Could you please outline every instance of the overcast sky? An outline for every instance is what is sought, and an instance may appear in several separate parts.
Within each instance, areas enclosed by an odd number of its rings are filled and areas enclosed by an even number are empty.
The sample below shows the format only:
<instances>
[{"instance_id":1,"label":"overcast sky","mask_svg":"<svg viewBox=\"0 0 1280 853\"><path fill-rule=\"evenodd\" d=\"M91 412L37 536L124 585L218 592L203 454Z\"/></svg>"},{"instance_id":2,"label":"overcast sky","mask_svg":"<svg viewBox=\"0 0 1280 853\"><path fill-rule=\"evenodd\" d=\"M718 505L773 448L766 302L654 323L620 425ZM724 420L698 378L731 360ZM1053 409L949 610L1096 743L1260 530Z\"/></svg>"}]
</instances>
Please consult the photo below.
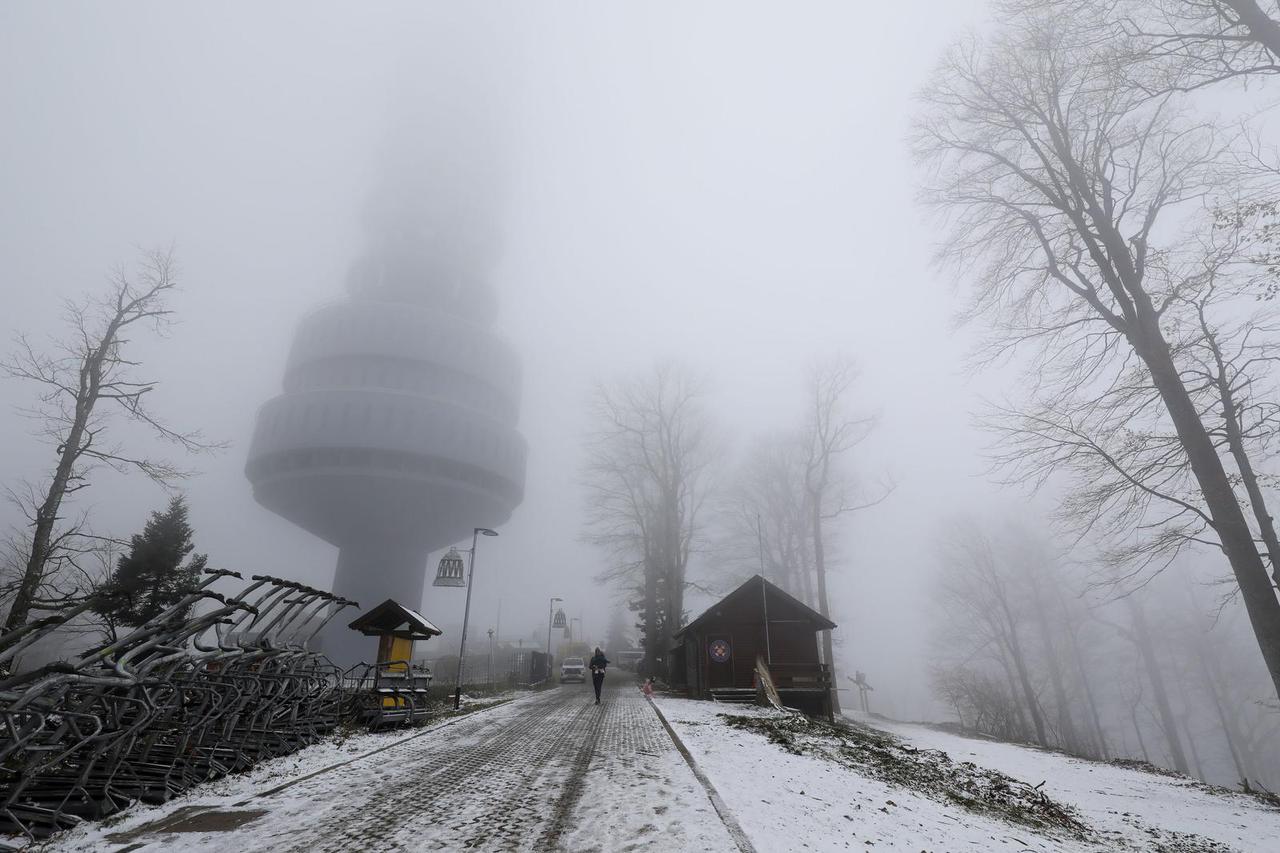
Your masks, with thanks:
<instances>
[{"instance_id":1,"label":"overcast sky","mask_svg":"<svg viewBox=\"0 0 1280 853\"><path fill-rule=\"evenodd\" d=\"M561 596L597 639L608 625L611 593L591 582L602 556L581 541L583 496L577 487L587 394L593 381L643 369L660 357L680 360L707 377L711 406L732 447L758 432L798 422L804 366L823 353L848 352L862 365L854 407L882 413L882 427L851 461L867 477L889 472L900 485L890 502L846 523L832 596L846 668L866 669L886 712L910 715L927 709L925 592L935 567L931 532L956 510L1022 501L988 483L971 414L980 396L1000 393L1000 375L965 376L966 336L952 330L953 288L928 262L938 233L915 200L917 176L904 142L917 90L946 42L983 23L983 3L937 0L904 12L890 3L601 3L373 4L4 3L0 8L0 270L0 328L42 336L58 332L60 300L104 287L111 266L136 258L136 247L174 246L181 268L178 323L167 341L137 340L147 374L162 380L152 405L172 422L232 443L226 453L194 462L204 473L186 484L199 546L217 566L328 582L337 552L255 504L242 470L256 408L278 392L294 324L307 309L341 296L347 267L365 244L360 215L387 146L425 92L461 92L468 110L428 118L460 146L489 146L499 178L494 279L502 307L496 328L524 357L522 431L530 446L525 502L479 556L473 626L490 627L502 598L503 635L527 635L544 622L547 596ZM124 536L136 531L166 496L141 478L104 475L81 497L98 530ZM30 400L33 389L4 379L0 397L0 481L39 476L53 457L12 407ZM447 626L455 622L463 591L429 589L423 611ZM0 524L18 523L6 506Z\"/></svg>"}]
</instances>

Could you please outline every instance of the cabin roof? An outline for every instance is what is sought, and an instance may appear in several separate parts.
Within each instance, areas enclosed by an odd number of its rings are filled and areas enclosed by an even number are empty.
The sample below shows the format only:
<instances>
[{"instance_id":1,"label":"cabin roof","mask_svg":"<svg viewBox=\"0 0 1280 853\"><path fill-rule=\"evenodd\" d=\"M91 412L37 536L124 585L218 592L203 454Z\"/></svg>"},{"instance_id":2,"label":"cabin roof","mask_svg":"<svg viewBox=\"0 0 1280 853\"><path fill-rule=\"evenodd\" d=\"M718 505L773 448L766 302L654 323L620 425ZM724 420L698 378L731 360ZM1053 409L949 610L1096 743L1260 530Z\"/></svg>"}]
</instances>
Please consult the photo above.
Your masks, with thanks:
<instances>
[{"instance_id":1,"label":"cabin roof","mask_svg":"<svg viewBox=\"0 0 1280 853\"><path fill-rule=\"evenodd\" d=\"M425 640L444 633L420 614L389 599L360 616L349 624L350 628L368 636L392 635L397 637L414 640Z\"/></svg>"},{"instance_id":2,"label":"cabin roof","mask_svg":"<svg viewBox=\"0 0 1280 853\"><path fill-rule=\"evenodd\" d=\"M814 631L835 629L835 623L765 579L757 573L710 607L690 623L674 634L674 638L678 639L688 632L699 630L721 618L724 613L738 608L749 609L762 609L762 588L767 591L767 599L770 610L769 619L771 623L784 616L789 621L804 621L812 623Z\"/></svg>"}]
</instances>

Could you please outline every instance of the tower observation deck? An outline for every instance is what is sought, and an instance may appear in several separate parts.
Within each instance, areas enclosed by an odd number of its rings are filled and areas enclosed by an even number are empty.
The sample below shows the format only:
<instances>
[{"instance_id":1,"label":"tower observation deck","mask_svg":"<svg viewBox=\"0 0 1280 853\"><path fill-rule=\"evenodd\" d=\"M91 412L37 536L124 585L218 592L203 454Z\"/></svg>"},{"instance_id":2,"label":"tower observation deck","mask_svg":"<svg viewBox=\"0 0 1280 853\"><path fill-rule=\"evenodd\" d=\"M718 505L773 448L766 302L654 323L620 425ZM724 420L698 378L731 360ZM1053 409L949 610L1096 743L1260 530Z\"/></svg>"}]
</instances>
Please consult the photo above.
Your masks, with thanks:
<instances>
[{"instance_id":1,"label":"tower observation deck","mask_svg":"<svg viewBox=\"0 0 1280 853\"><path fill-rule=\"evenodd\" d=\"M495 527L505 522L522 499L527 445L516 430L520 398L520 366L516 355L490 331L497 304L487 283L469 278L454 243L437 229L385 228L350 270L347 298L317 309L300 321L287 362L282 393L260 408L245 470L258 503L339 548L333 591L371 608L389 597L413 609L420 606L430 553L469 536L474 527ZM360 637L340 626L323 638L324 650L340 665L370 657Z\"/></svg>"}]
</instances>

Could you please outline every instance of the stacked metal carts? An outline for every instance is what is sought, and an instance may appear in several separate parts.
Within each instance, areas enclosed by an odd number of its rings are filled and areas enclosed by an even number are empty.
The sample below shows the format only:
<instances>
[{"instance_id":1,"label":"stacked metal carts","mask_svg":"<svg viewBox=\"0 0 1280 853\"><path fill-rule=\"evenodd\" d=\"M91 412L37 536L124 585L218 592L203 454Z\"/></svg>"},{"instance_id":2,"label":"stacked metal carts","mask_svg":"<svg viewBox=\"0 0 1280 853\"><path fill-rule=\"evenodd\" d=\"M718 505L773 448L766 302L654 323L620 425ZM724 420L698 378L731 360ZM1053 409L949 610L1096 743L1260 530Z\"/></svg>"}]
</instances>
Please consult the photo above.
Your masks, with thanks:
<instances>
[{"instance_id":1,"label":"stacked metal carts","mask_svg":"<svg viewBox=\"0 0 1280 853\"><path fill-rule=\"evenodd\" d=\"M220 579L242 577L226 570L210 570L198 588L150 622L75 659L0 678L0 832L39 839L83 820L104 817L137 800L158 804L190 787L310 745L338 726L345 707L341 671L308 646L314 636L352 601L284 579L257 575L233 598L210 589ZM19 654L82 617L93 605L87 603L0 636L0 665L6 673Z\"/></svg>"}]
</instances>

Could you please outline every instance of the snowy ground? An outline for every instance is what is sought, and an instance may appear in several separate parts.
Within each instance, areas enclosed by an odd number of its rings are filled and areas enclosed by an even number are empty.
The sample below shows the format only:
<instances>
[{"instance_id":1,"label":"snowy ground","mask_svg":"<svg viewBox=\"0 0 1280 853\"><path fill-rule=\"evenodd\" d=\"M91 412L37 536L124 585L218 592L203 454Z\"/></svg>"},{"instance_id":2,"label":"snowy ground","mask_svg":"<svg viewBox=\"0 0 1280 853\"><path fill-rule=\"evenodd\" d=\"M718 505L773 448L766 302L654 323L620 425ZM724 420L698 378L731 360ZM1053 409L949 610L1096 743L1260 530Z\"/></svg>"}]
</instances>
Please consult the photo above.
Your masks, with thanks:
<instances>
[{"instance_id":1,"label":"snowy ground","mask_svg":"<svg viewBox=\"0 0 1280 853\"><path fill-rule=\"evenodd\" d=\"M1210 788L1189 778L1158 775L1015 745L962 737L921 726L877 723L920 748L944 750L958 760L969 760L1036 784L1044 779L1046 792L1054 798L1072 804L1083 819L1104 839L1123 839L1136 848L1203 850L1280 851L1280 811L1265 807L1254 798Z\"/></svg>"},{"instance_id":2,"label":"snowy ground","mask_svg":"<svg viewBox=\"0 0 1280 853\"><path fill-rule=\"evenodd\" d=\"M560 839L559 849L576 853L603 853L614 851L708 851L712 853L734 853L738 850L714 810L712 804L639 690L629 686L605 698L612 706L596 750L581 781L583 793L567 823L569 828Z\"/></svg>"},{"instance_id":3,"label":"snowy ground","mask_svg":"<svg viewBox=\"0 0 1280 853\"><path fill-rule=\"evenodd\" d=\"M1280 813L1242 795L1213 793L1192 782L1094 763L1016 746L962 738L918 726L896 724L883 727L918 749L943 749L957 762L969 761L1043 788L1051 799L1070 808L1091 831L1084 839L1067 832L1045 832L1008 822L861 773L821 756L793 753L758 733L728 726L721 713L768 717L775 712L661 697L657 703L759 851L879 849L910 851L1016 850L1071 851L1108 849L1170 851L1240 851L1250 853L1280 850Z\"/></svg>"},{"instance_id":4,"label":"snowy ground","mask_svg":"<svg viewBox=\"0 0 1280 853\"><path fill-rule=\"evenodd\" d=\"M674 747L651 706L630 682L620 678L608 685L602 705L594 705L590 686L565 686L407 732L354 736L341 743L329 742L260 766L250 773L204 785L163 806L131 809L106 821L81 826L38 848L46 852L257 851L319 853L371 850L400 851L449 850L572 851L576 853L645 850L732 852L737 849L697 780Z\"/></svg>"},{"instance_id":5,"label":"snowy ground","mask_svg":"<svg viewBox=\"0 0 1280 853\"><path fill-rule=\"evenodd\" d=\"M589 687L560 687L416 730L362 735L326 742L243 775L213 782L159 808L133 808L106 821L80 827L40 846L43 851L283 851L558 850L586 853L639 850L778 853L875 849L910 851L1160 851L1164 853L1280 851L1280 810L1188 780L1080 760L1034 749L962 737L915 725L876 723L876 730L836 730L763 709L659 697L652 707L628 682L610 681L602 706L593 705ZM660 708L720 799L715 805L662 726L653 706Z\"/></svg>"}]
</instances>

